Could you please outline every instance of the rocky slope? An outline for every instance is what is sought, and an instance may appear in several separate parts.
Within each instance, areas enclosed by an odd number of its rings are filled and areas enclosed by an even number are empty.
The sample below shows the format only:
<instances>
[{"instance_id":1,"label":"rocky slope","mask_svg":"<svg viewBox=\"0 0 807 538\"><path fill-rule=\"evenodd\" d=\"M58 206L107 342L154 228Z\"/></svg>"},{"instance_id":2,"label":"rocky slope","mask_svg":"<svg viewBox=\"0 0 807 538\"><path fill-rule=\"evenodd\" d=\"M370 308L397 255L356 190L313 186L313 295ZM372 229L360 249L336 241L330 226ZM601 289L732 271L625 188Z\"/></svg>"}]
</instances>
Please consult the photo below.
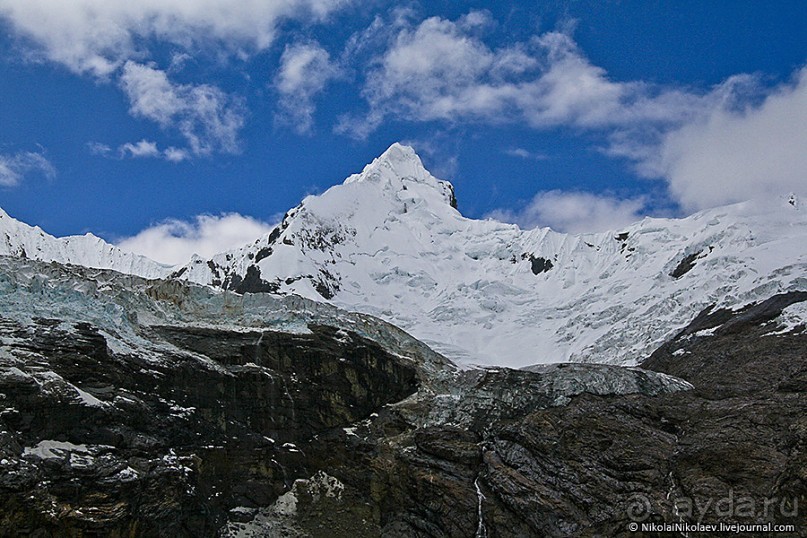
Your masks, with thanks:
<instances>
[{"instance_id":1,"label":"rocky slope","mask_svg":"<svg viewBox=\"0 0 807 538\"><path fill-rule=\"evenodd\" d=\"M638 364L709 304L735 308L783 292L807 289L807 217L795 197L767 206L749 203L706 211L684 219L646 219L620 230L597 234L565 235L548 229L522 230L513 225L464 218L456 209L453 186L430 175L412 149L396 144L362 171L318 196L310 196L287 214L277 229L242 248L205 260L197 258L173 274L176 278L232 290L299 295L379 317L403 328L453 359L466 363L515 366L564 361Z\"/></svg>"},{"instance_id":2,"label":"rocky slope","mask_svg":"<svg viewBox=\"0 0 807 538\"><path fill-rule=\"evenodd\" d=\"M0 257L0 402L0 467L0 534L213 536L226 521L231 508L262 506L274 500L310 467L305 455L306 445L316 434L366 418L372 412L417 391L420 376L435 370L454 372L446 361L400 331L380 322L302 300L236 296L176 283L148 281L115 273Z\"/></svg>"},{"instance_id":3,"label":"rocky slope","mask_svg":"<svg viewBox=\"0 0 807 538\"><path fill-rule=\"evenodd\" d=\"M466 219L455 211L452 186L430 176L410 149L396 145L361 173L291 211L275 231L244 248L173 270L119 251L93 237L57 239L0 215L0 362L0 535L61 536L189 536L390 537L633 536L632 522L795 524L791 535L806 536L807 454L807 288L804 215L794 198L775 211L747 204L709 211L681 220L650 219L613 233L573 236ZM459 365L380 317L392 320L466 363ZM498 362L498 367L469 367L474 362ZM638 363L641 368L596 363Z\"/></svg>"},{"instance_id":4,"label":"rocky slope","mask_svg":"<svg viewBox=\"0 0 807 538\"><path fill-rule=\"evenodd\" d=\"M110 272L0 256L0 534L52 536L599 536L624 534L630 521L717 521L715 510L688 515L674 509L669 499L692 499L700 505L730 495L755 499L776 498L776 511L730 518L741 521L804 522L793 515L792 502L805 504L805 477L807 337L798 322L807 294L790 293L738 312L709 309L638 369L582 364L544 366L529 369L460 369L405 333L377 319L295 297L228 293L173 281L151 281Z\"/></svg>"}]
</instances>

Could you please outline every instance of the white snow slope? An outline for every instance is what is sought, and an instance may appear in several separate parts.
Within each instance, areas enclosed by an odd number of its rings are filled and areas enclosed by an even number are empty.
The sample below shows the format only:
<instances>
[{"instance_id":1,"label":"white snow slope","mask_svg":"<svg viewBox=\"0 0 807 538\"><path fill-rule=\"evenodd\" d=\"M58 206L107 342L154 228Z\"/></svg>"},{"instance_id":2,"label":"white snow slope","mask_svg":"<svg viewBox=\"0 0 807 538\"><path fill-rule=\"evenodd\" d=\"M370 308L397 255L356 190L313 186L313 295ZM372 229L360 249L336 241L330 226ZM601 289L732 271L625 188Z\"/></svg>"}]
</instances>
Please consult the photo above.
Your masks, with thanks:
<instances>
[{"instance_id":1,"label":"white snow slope","mask_svg":"<svg viewBox=\"0 0 807 538\"><path fill-rule=\"evenodd\" d=\"M266 291L293 294L380 317L400 327L457 362L518 367L539 363L577 361L632 365L638 363L708 305L736 308L786 291L807 290L807 216L795 198L765 205L746 203L705 211L683 219L647 219L622 229L597 234L567 235L547 229L523 230L514 225L465 218L452 206L453 186L430 175L411 148L396 144L362 171L318 196L310 196L288 213L278 228L248 245L207 260L196 257L170 277L241 291ZM0 254L110 269L149 278L166 277L172 269L140 256L127 253L91 235L58 239L12 219L0 209ZM800 317L785 323L797 327Z\"/></svg>"},{"instance_id":2,"label":"white snow slope","mask_svg":"<svg viewBox=\"0 0 807 538\"><path fill-rule=\"evenodd\" d=\"M73 236L57 238L46 233L38 227L32 227L12 218L0 208L0 255L7 255L28 258L40 261L79 265L93 268L110 269L147 278L161 278L168 275L172 268L154 261L146 257L124 251L89 233L83 236Z\"/></svg>"},{"instance_id":3,"label":"white snow slope","mask_svg":"<svg viewBox=\"0 0 807 538\"><path fill-rule=\"evenodd\" d=\"M318 196L310 196L288 214L276 230L242 248L215 256L211 262L193 259L177 278L235 289L243 278L242 291L254 289L255 283L280 293L292 293L378 316L401 327L458 362L518 367L543 362L577 361L635 365L711 303L733 308L786 291L807 289L807 218L794 198L769 206L747 203L705 211L683 219L645 219L623 229L597 234L567 235L547 229L523 230L514 225L464 218L451 204L454 188L430 175L411 148L396 144L362 171ZM671 275L687 256L694 264L688 272Z\"/></svg>"}]
</instances>

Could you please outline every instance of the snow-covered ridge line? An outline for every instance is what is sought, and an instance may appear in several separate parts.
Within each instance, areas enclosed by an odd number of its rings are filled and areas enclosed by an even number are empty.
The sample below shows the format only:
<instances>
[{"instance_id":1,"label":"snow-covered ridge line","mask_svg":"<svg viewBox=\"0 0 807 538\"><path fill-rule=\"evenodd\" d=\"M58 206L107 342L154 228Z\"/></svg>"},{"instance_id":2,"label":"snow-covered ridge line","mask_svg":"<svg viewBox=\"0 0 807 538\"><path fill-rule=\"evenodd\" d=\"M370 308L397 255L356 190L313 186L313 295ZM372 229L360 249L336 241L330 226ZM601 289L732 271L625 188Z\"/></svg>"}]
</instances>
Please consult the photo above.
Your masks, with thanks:
<instances>
[{"instance_id":1,"label":"snow-covered ridge line","mask_svg":"<svg viewBox=\"0 0 807 538\"><path fill-rule=\"evenodd\" d=\"M568 235L545 229L523 230L512 224L464 218L457 210L452 185L431 175L411 148L396 143L365 168L318 196L309 196L289 212L277 228L247 245L206 259L199 257L173 270L142 257L123 252L93 236L56 239L0 213L0 253L116 270L149 278L166 277L235 291L294 295L379 317L396 325L458 362L519 367L535 363L575 361L635 365L707 306L734 308L781 293L807 288L807 216L794 197L765 204L746 203L708 210L682 219L647 218L622 229L594 234Z\"/></svg>"},{"instance_id":2,"label":"snow-covered ridge line","mask_svg":"<svg viewBox=\"0 0 807 538\"><path fill-rule=\"evenodd\" d=\"M175 273L174 277L242 292L296 294L374 315L398 325L450 357L464 362L518 366L544 362L577 361L635 364L710 304L735 307L782 292L807 288L807 220L796 199L782 200L770 206L748 203L713 209L682 219L645 219L625 228L604 233L571 235L545 229L521 230L515 225L464 218L455 208L451 184L432 177L411 148L396 144L363 170L318 196L310 196L289 212L276 229L247 246L203 260L198 258Z\"/></svg>"},{"instance_id":3,"label":"snow-covered ridge line","mask_svg":"<svg viewBox=\"0 0 807 538\"><path fill-rule=\"evenodd\" d=\"M89 233L82 236L55 237L46 233L40 227L32 227L10 217L4 210L0 209L0 254L33 259L40 261L79 265L92 268L109 269L146 278L161 278L170 274L172 268L152 260L144 256L128 252L108 243L102 239Z\"/></svg>"}]
</instances>

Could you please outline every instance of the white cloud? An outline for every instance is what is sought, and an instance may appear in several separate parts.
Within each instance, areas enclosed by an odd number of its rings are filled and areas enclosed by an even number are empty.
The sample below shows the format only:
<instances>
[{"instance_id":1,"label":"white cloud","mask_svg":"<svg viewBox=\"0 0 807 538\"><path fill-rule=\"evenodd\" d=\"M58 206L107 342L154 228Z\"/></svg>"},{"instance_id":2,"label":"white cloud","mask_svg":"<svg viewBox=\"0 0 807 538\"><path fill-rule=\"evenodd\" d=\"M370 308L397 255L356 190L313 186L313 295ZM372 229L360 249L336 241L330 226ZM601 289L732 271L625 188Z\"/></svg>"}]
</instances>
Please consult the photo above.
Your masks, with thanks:
<instances>
[{"instance_id":1,"label":"white cloud","mask_svg":"<svg viewBox=\"0 0 807 538\"><path fill-rule=\"evenodd\" d=\"M53 178L56 174L56 170L50 162L42 153L32 152L21 152L11 155L6 155L0 154L0 186L10 187L17 186L28 173L39 173L48 178Z\"/></svg>"},{"instance_id":2,"label":"white cloud","mask_svg":"<svg viewBox=\"0 0 807 538\"><path fill-rule=\"evenodd\" d=\"M186 149L177 148L172 146L167 148L163 151L163 155L166 160L177 163L186 160L190 157Z\"/></svg>"},{"instance_id":3,"label":"white cloud","mask_svg":"<svg viewBox=\"0 0 807 538\"><path fill-rule=\"evenodd\" d=\"M645 202L642 198L620 199L611 196L599 195L583 192L568 192L554 190L538 193L523 210L516 212L509 210L496 210L487 215L488 218L517 224L522 228L549 227L557 231L571 233L597 232L617 229L641 219Z\"/></svg>"},{"instance_id":4,"label":"white cloud","mask_svg":"<svg viewBox=\"0 0 807 538\"><path fill-rule=\"evenodd\" d=\"M317 43L296 43L286 48L273 84L279 95L279 119L291 122L301 133L311 129L317 96L352 64L363 77L360 91L368 106L365 114L342 116L335 130L361 139L390 119L439 123L441 127L462 124L517 124L539 129L568 128L601 135L606 155L627 158L641 175L666 180L671 197L687 211L783 191L805 192L805 158L807 73L801 69L790 84L767 90L751 76L738 74L714 88L696 89L654 85L638 80L618 81L588 59L567 31L552 31L497 47L486 44L486 33L496 25L489 13L477 10L453 20L436 16L421 21L411 8L396 8L347 40L343 54L336 61ZM89 148L99 155L153 156L175 162L216 152L237 152L245 115L243 101L210 84L177 83L167 74L208 51L227 57L245 58L272 45L284 20L320 21L352 0L246 0L236 3L225 0L146 0L130 2L103 0L0 0L0 15L17 34L36 46L40 58L59 63L74 71L117 81L129 99L131 115L155 122L166 130L176 129L186 142L181 148L111 147L99 143ZM15 161L12 156L0 159L0 182L6 185L19 183L22 169L46 170L45 166ZM170 43L170 66L152 64L151 45ZM527 159L528 150L514 147L507 154Z\"/></svg>"},{"instance_id":5,"label":"white cloud","mask_svg":"<svg viewBox=\"0 0 807 538\"><path fill-rule=\"evenodd\" d=\"M86 144L88 151L93 155L108 157L112 153L112 149L109 145L95 141L91 141Z\"/></svg>"},{"instance_id":6,"label":"white cloud","mask_svg":"<svg viewBox=\"0 0 807 538\"><path fill-rule=\"evenodd\" d=\"M119 82L130 101L130 111L133 115L154 121L164 128L176 127L188 142L191 152L196 155L207 155L215 151L238 152L238 134L244 123L243 102L210 85L175 84L171 82L164 71L148 65L144 65L129 61L124 66Z\"/></svg>"},{"instance_id":7,"label":"white cloud","mask_svg":"<svg viewBox=\"0 0 807 538\"><path fill-rule=\"evenodd\" d=\"M279 120L292 124L299 133L309 132L312 126L315 107L312 99L323 90L329 81L341 75L341 70L331 59L329 53L316 43L299 43L286 47L282 55L279 69L275 79L275 86L280 95L279 105L280 109Z\"/></svg>"},{"instance_id":8,"label":"white cloud","mask_svg":"<svg viewBox=\"0 0 807 538\"><path fill-rule=\"evenodd\" d=\"M549 158L543 153L532 152L523 148L517 147L507 149L504 153L509 156L516 157L527 160L546 160Z\"/></svg>"},{"instance_id":9,"label":"white cloud","mask_svg":"<svg viewBox=\"0 0 807 538\"><path fill-rule=\"evenodd\" d=\"M237 58L243 60L255 53L266 50L275 40L279 25L288 20L297 20L307 24L324 21L331 13L354 0L223 0L141 0L135 1L99 0L0 0L0 19L7 19L10 27L26 46L22 50L27 56L60 64L79 74L88 74L103 80L117 79L130 100L132 114L156 122L163 128L177 128L187 141L189 149L164 153L166 159L175 161L219 151L233 153L238 151L237 135L244 123L244 113L241 101L208 84L178 84L170 81L164 71L151 64L153 46L170 44L173 50L168 71L177 71L190 57ZM309 88L306 100L319 90Z\"/></svg>"},{"instance_id":10,"label":"white cloud","mask_svg":"<svg viewBox=\"0 0 807 538\"><path fill-rule=\"evenodd\" d=\"M124 158L128 157L133 158L162 158L171 162L178 163L191 157L187 150L178 148L172 146L162 150L159 149L156 142L143 139L136 143L125 143L120 146L117 151L119 157Z\"/></svg>"},{"instance_id":11,"label":"white cloud","mask_svg":"<svg viewBox=\"0 0 807 538\"><path fill-rule=\"evenodd\" d=\"M493 23L485 12L472 12L454 22L435 16L414 26L400 21L392 28L386 51L374 61L375 67L368 72L362 93L370 107L365 117L344 117L337 129L360 138L365 136L390 116L416 121L431 121L501 123L512 122L525 123L535 128L546 128L563 125L593 129L623 128L644 123L681 123L702 108L703 97L674 89L660 88L638 82L612 82L605 70L590 63L570 36L561 32L547 32L528 41L494 49L486 46L479 34Z\"/></svg>"},{"instance_id":12,"label":"white cloud","mask_svg":"<svg viewBox=\"0 0 807 538\"><path fill-rule=\"evenodd\" d=\"M109 158L116 158L120 159L129 158L162 158L168 161L176 163L181 162L190 158L188 150L171 146L161 151L156 142L143 139L135 143L128 142L120 145L116 150L106 144L98 142L88 142L87 147L91 154Z\"/></svg>"},{"instance_id":13,"label":"white cloud","mask_svg":"<svg viewBox=\"0 0 807 538\"><path fill-rule=\"evenodd\" d=\"M117 244L120 248L143 255L162 263L171 264L185 263L195 254L207 258L220 252L239 247L270 231L274 226L253 218L234 213L217 216L204 215L196 216L191 222L171 219L146 229L131 237L120 240Z\"/></svg>"},{"instance_id":14,"label":"white cloud","mask_svg":"<svg viewBox=\"0 0 807 538\"><path fill-rule=\"evenodd\" d=\"M287 19L296 19L307 22L322 20L350 0L242 0L236 3L229 0L140 0L136 1L100 0L4 0L0 5L0 16L9 20L20 34L37 44L44 58L64 65L75 72L107 76L131 59L142 59L148 56L145 43L151 39L166 42L189 50L203 45L215 46L233 53L264 50L274 41L278 24Z\"/></svg>"},{"instance_id":15,"label":"white cloud","mask_svg":"<svg viewBox=\"0 0 807 538\"><path fill-rule=\"evenodd\" d=\"M156 142L150 141L143 139L136 143L125 143L118 149L122 156L129 156L135 158L148 158L159 157L162 153L158 150Z\"/></svg>"},{"instance_id":16,"label":"white cloud","mask_svg":"<svg viewBox=\"0 0 807 538\"><path fill-rule=\"evenodd\" d=\"M385 51L373 60L361 92L369 107L364 116L343 116L336 130L362 139L389 118L448 124L522 124L536 129L569 128L597 133L606 143L602 151L611 156L628 158L640 175L666 180L671 198L687 212L745 199L789 192L805 194L807 179L807 68L798 71L792 83L768 90L753 75L737 74L714 87L701 90L654 85L639 81L613 81L604 69L590 62L567 32L553 31L495 49L483 42L484 30L493 24L487 12L471 12L455 21L434 17L415 23L411 17L399 17L387 27ZM513 147L507 154L529 159L529 151ZM372 25L374 40L383 31L377 21ZM630 214L631 204L619 207L618 215Z\"/></svg>"},{"instance_id":17,"label":"white cloud","mask_svg":"<svg viewBox=\"0 0 807 538\"><path fill-rule=\"evenodd\" d=\"M648 169L667 180L671 194L687 210L697 210L749 199L782 196L792 192L807 196L807 67L797 72L793 82L773 89L760 104L743 106L739 111L736 103L729 107L722 104L701 117L665 134L659 147L640 162Z\"/></svg>"}]
</instances>

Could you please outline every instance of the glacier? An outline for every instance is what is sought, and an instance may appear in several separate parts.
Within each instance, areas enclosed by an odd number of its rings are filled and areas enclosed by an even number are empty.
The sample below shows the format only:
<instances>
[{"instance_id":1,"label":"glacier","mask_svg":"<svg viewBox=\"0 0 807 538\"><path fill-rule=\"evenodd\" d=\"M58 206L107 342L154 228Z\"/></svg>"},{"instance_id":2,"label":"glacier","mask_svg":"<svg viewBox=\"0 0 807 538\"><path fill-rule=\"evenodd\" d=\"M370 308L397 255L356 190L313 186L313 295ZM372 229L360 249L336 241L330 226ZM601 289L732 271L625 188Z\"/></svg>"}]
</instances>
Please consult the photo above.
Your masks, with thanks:
<instances>
[{"instance_id":1,"label":"glacier","mask_svg":"<svg viewBox=\"0 0 807 538\"><path fill-rule=\"evenodd\" d=\"M152 260L144 256L125 251L90 233L80 236L73 236L58 238L48 234L38 227L33 227L12 218L0 207L0 255L13 256L48 262L53 262L102 269L109 269L124 273L153 279L165 277L170 274L172 267Z\"/></svg>"},{"instance_id":2,"label":"glacier","mask_svg":"<svg viewBox=\"0 0 807 538\"><path fill-rule=\"evenodd\" d=\"M206 259L197 256L181 267L169 267L123 251L91 235L56 239L0 213L1 253L114 270L147 278L176 279L237 292L295 296L378 317L399 327L461 365L524 367L539 363L582 362L635 366L706 307L737 309L779 293L807 289L807 217L795 198L738 204L707 210L681 219L647 218L621 229L591 234L562 234L547 228L523 230L513 224L466 218L457 210L453 185L430 174L412 148L396 143L361 171L319 195L306 197L273 231L244 246ZM801 318L791 313L786 323L795 328Z\"/></svg>"},{"instance_id":3,"label":"glacier","mask_svg":"<svg viewBox=\"0 0 807 538\"><path fill-rule=\"evenodd\" d=\"M768 204L749 202L704 211L682 219L648 218L622 229L592 234L562 234L547 228L523 230L512 224L463 217L455 207L453 186L430 175L413 149L396 143L363 170L318 196L310 196L290 211L274 231L241 248L205 260L195 259L174 274L176 278L232 289L294 294L376 316L404 329L458 363L520 367L538 363L585 362L636 365L707 306L735 309L778 293L807 289L807 221L795 198Z\"/></svg>"}]
</instances>

